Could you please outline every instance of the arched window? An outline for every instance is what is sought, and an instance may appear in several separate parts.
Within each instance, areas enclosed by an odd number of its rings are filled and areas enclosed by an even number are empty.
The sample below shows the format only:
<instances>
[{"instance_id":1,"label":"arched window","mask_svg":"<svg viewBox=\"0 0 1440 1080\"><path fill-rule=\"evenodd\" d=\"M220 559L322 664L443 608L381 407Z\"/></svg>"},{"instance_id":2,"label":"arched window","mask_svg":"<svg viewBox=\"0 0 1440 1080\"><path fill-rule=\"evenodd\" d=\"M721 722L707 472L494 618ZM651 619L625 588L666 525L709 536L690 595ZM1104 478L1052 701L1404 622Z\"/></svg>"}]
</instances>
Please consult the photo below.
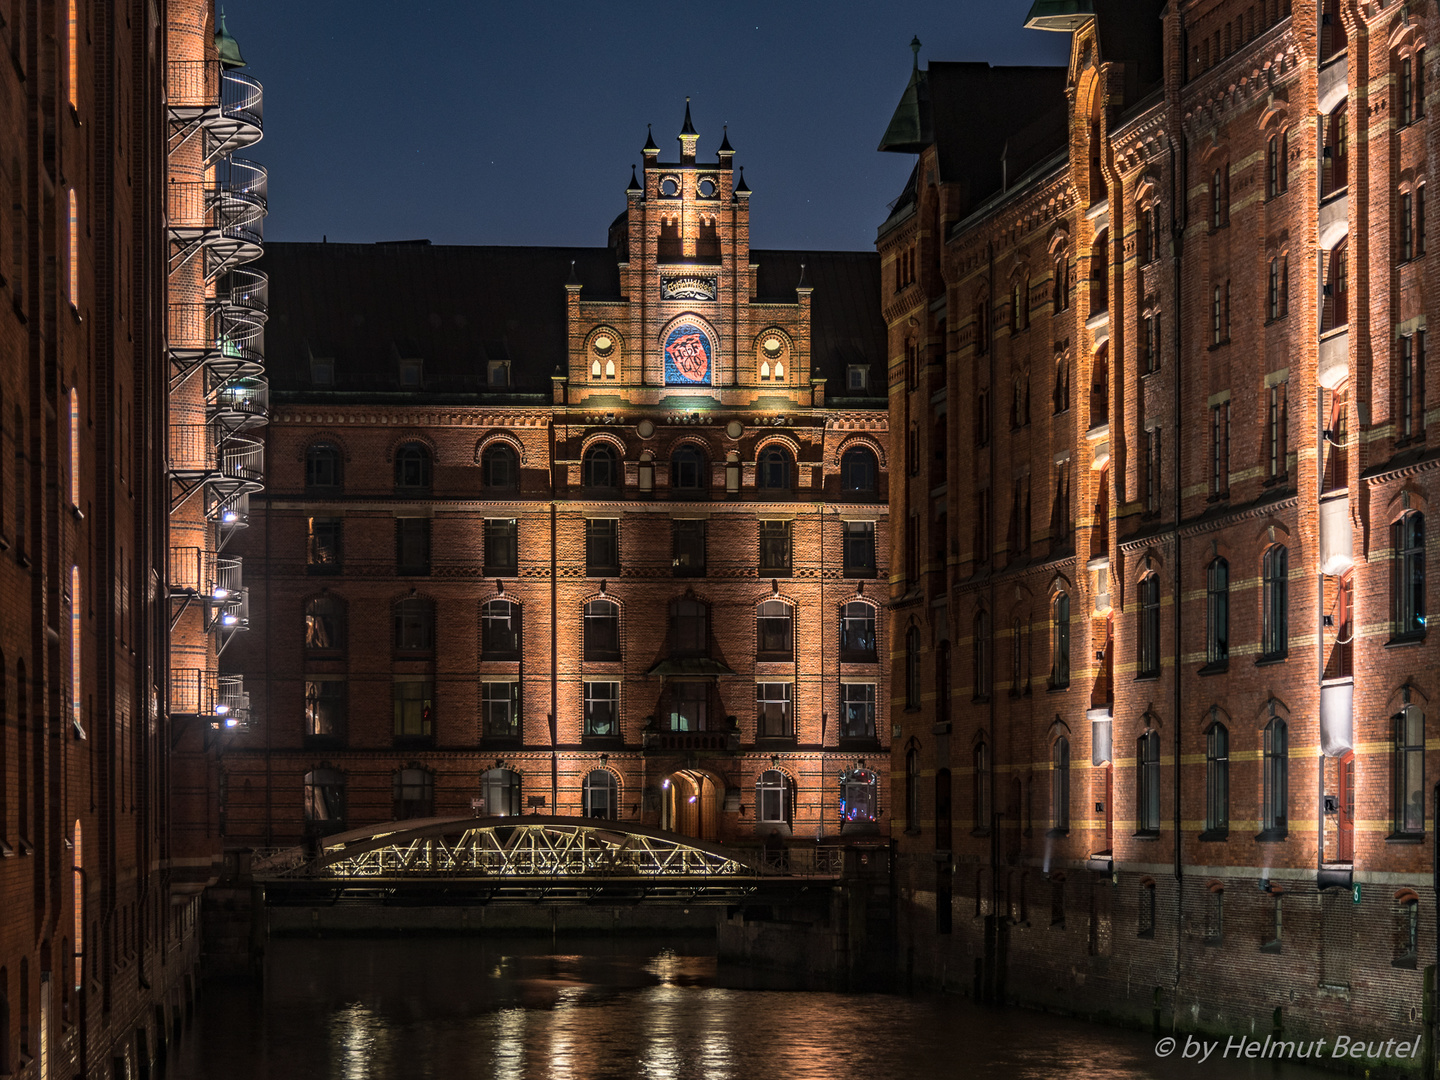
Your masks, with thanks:
<instances>
[{"instance_id":1,"label":"arched window","mask_svg":"<svg viewBox=\"0 0 1440 1080\"><path fill-rule=\"evenodd\" d=\"M409 652L424 652L433 649L433 607L427 599L411 596L392 604L394 647L396 651Z\"/></svg>"},{"instance_id":2,"label":"arched window","mask_svg":"<svg viewBox=\"0 0 1440 1080\"><path fill-rule=\"evenodd\" d=\"M972 651L974 686L974 696L976 700L988 699L990 693L989 624L988 613L983 609L975 615L972 625Z\"/></svg>"},{"instance_id":3,"label":"arched window","mask_svg":"<svg viewBox=\"0 0 1440 1080\"><path fill-rule=\"evenodd\" d=\"M773 599L760 604L757 615L757 659L768 660L789 660L793 654L793 608L782 600Z\"/></svg>"},{"instance_id":4,"label":"arched window","mask_svg":"<svg viewBox=\"0 0 1440 1080\"><path fill-rule=\"evenodd\" d=\"M1067 688L1070 684L1070 600L1067 593L1062 592L1057 594L1052 605L1052 656L1051 687L1056 689Z\"/></svg>"},{"instance_id":5,"label":"arched window","mask_svg":"<svg viewBox=\"0 0 1440 1080\"><path fill-rule=\"evenodd\" d=\"M1058 313L1069 309L1070 303L1069 274L1065 253L1062 251L1056 255L1053 268L1052 289L1052 299L1054 311Z\"/></svg>"},{"instance_id":6,"label":"arched window","mask_svg":"<svg viewBox=\"0 0 1440 1080\"><path fill-rule=\"evenodd\" d=\"M1206 818L1205 833L1200 839L1222 839L1228 835L1229 749L1228 728L1215 719L1206 731Z\"/></svg>"},{"instance_id":7,"label":"arched window","mask_svg":"<svg viewBox=\"0 0 1440 1080\"><path fill-rule=\"evenodd\" d=\"M507 767L499 766L480 773L482 812L485 816L515 816L520 814L521 777L519 773Z\"/></svg>"},{"instance_id":8,"label":"arched window","mask_svg":"<svg viewBox=\"0 0 1440 1080\"><path fill-rule=\"evenodd\" d=\"M596 769L586 775L583 786L582 799L582 813L584 817L615 821L618 817L618 787L615 776L606 769Z\"/></svg>"},{"instance_id":9,"label":"arched window","mask_svg":"<svg viewBox=\"0 0 1440 1080\"><path fill-rule=\"evenodd\" d=\"M937 650L935 665L935 690L936 694L935 713L935 722L942 725L950 724L951 684L951 645L948 639L941 641Z\"/></svg>"},{"instance_id":10,"label":"arched window","mask_svg":"<svg viewBox=\"0 0 1440 1080\"><path fill-rule=\"evenodd\" d=\"M876 628L875 607L864 601L850 601L842 607L840 646L842 660L850 662L866 662L876 660Z\"/></svg>"},{"instance_id":11,"label":"arched window","mask_svg":"<svg viewBox=\"0 0 1440 1080\"><path fill-rule=\"evenodd\" d=\"M791 487L791 459L787 451L777 446L767 447L760 455L757 464L757 487L771 491L789 491Z\"/></svg>"},{"instance_id":12,"label":"arched window","mask_svg":"<svg viewBox=\"0 0 1440 1080\"><path fill-rule=\"evenodd\" d=\"M1263 764L1262 817L1263 831L1270 838L1280 838L1288 833L1288 729L1284 719L1274 715L1264 730Z\"/></svg>"},{"instance_id":13,"label":"arched window","mask_svg":"<svg viewBox=\"0 0 1440 1080\"><path fill-rule=\"evenodd\" d=\"M343 482L342 456L338 448L332 444L322 442L311 446L306 450L305 469L305 488L312 490L340 490Z\"/></svg>"},{"instance_id":14,"label":"arched window","mask_svg":"<svg viewBox=\"0 0 1440 1080\"><path fill-rule=\"evenodd\" d=\"M345 698L346 682L343 677L323 677L313 676L304 682L305 702L305 726L304 733L307 745L335 745L343 743L345 735Z\"/></svg>"},{"instance_id":15,"label":"arched window","mask_svg":"<svg viewBox=\"0 0 1440 1080\"><path fill-rule=\"evenodd\" d=\"M974 746L972 753L973 767L973 812L974 826L976 830L989 830L991 823L991 791L990 758L988 744L983 739Z\"/></svg>"},{"instance_id":16,"label":"arched window","mask_svg":"<svg viewBox=\"0 0 1440 1080\"><path fill-rule=\"evenodd\" d=\"M620 474L618 457L614 448L607 444L601 443L590 448L585 454L582 461L582 485L587 488L600 489L617 489L620 485Z\"/></svg>"},{"instance_id":17,"label":"arched window","mask_svg":"<svg viewBox=\"0 0 1440 1080\"><path fill-rule=\"evenodd\" d=\"M699 447L692 444L686 444L676 448L671 457L671 489L677 491L691 493L704 492L708 487L708 465L706 457Z\"/></svg>"},{"instance_id":18,"label":"arched window","mask_svg":"<svg viewBox=\"0 0 1440 1080\"><path fill-rule=\"evenodd\" d=\"M1143 576L1139 584L1137 618L1137 677L1157 677L1160 672L1160 591L1158 574L1152 572Z\"/></svg>"},{"instance_id":19,"label":"arched window","mask_svg":"<svg viewBox=\"0 0 1440 1080\"><path fill-rule=\"evenodd\" d=\"M934 795L935 815L935 851L940 852L952 851L953 837L952 774L948 767L936 770Z\"/></svg>"},{"instance_id":20,"label":"arched window","mask_svg":"<svg viewBox=\"0 0 1440 1080\"><path fill-rule=\"evenodd\" d=\"M307 831L314 835L326 835L344 830L346 817L345 794L346 783L343 774L336 770L328 768L320 768L304 774L304 815Z\"/></svg>"},{"instance_id":21,"label":"arched window","mask_svg":"<svg viewBox=\"0 0 1440 1080\"><path fill-rule=\"evenodd\" d=\"M1424 714L1418 707L1408 704L1393 717L1394 731L1394 800L1393 831L1398 834L1421 835L1425 832L1425 802L1424 769L1425 745Z\"/></svg>"},{"instance_id":22,"label":"arched window","mask_svg":"<svg viewBox=\"0 0 1440 1080\"><path fill-rule=\"evenodd\" d=\"M1284 545L1274 545L1265 552L1262 570L1262 656L1266 659L1280 659L1288 653L1288 551Z\"/></svg>"},{"instance_id":23,"label":"arched window","mask_svg":"<svg viewBox=\"0 0 1440 1080\"><path fill-rule=\"evenodd\" d=\"M1229 608L1228 562L1223 558L1215 558L1207 569L1207 620L1206 625L1207 667L1218 668L1228 664Z\"/></svg>"},{"instance_id":24,"label":"arched window","mask_svg":"<svg viewBox=\"0 0 1440 1080\"><path fill-rule=\"evenodd\" d=\"M425 492L430 489L432 480L431 458L428 449L422 444L413 442L404 444L395 453L395 485L397 489L410 492Z\"/></svg>"},{"instance_id":25,"label":"arched window","mask_svg":"<svg viewBox=\"0 0 1440 1080\"><path fill-rule=\"evenodd\" d=\"M905 653L905 708L914 710L920 707L921 690L920 685L920 634L917 627L911 626L906 632Z\"/></svg>"},{"instance_id":26,"label":"arched window","mask_svg":"<svg viewBox=\"0 0 1440 1080\"><path fill-rule=\"evenodd\" d=\"M670 612L671 634L671 650L673 655L705 655L708 651L708 607L702 602L690 599L683 599L672 602Z\"/></svg>"},{"instance_id":27,"label":"arched window","mask_svg":"<svg viewBox=\"0 0 1440 1080\"><path fill-rule=\"evenodd\" d=\"M853 446L841 456L841 485L844 492L854 495L872 496L876 494L878 470L875 455L868 448L861 446Z\"/></svg>"},{"instance_id":28,"label":"arched window","mask_svg":"<svg viewBox=\"0 0 1440 1080\"><path fill-rule=\"evenodd\" d=\"M482 455L482 483L485 488L491 490L515 490L518 485L518 461L514 448L502 442L495 442L486 448Z\"/></svg>"},{"instance_id":29,"label":"arched window","mask_svg":"<svg viewBox=\"0 0 1440 1080\"><path fill-rule=\"evenodd\" d=\"M1157 834L1160 826L1160 744L1158 731L1152 729L1142 734L1137 741L1137 779L1136 796L1137 832L1144 834Z\"/></svg>"},{"instance_id":30,"label":"arched window","mask_svg":"<svg viewBox=\"0 0 1440 1080\"><path fill-rule=\"evenodd\" d=\"M905 831L910 834L918 834L920 830L919 790L920 780L920 767L918 750L912 748L907 751L905 759Z\"/></svg>"},{"instance_id":31,"label":"arched window","mask_svg":"<svg viewBox=\"0 0 1440 1080\"><path fill-rule=\"evenodd\" d=\"M305 607L305 648L311 651L334 651L343 650L345 646L345 627L343 607L329 594L307 600Z\"/></svg>"},{"instance_id":32,"label":"arched window","mask_svg":"<svg viewBox=\"0 0 1440 1080\"><path fill-rule=\"evenodd\" d=\"M399 769L393 777L393 813L396 820L431 817L433 812L434 776L430 770L418 767Z\"/></svg>"},{"instance_id":33,"label":"arched window","mask_svg":"<svg viewBox=\"0 0 1440 1080\"><path fill-rule=\"evenodd\" d=\"M1399 638L1424 636L1426 624L1425 566L1425 535L1423 514L1411 511L1399 519L1393 527L1394 543L1394 579L1393 583L1395 622L1394 635Z\"/></svg>"},{"instance_id":34,"label":"arched window","mask_svg":"<svg viewBox=\"0 0 1440 1080\"><path fill-rule=\"evenodd\" d=\"M879 807L878 788L878 775L873 771L862 768L848 769L840 775L840 816L843 823L872 823L878 820Z\"/></svg>"},{"instance_id":35,"label":"arched window","mask_svg":"<svg viewBox=\"0 0 1440 1080\"><path fill-rule=\"evenodd\" d=\"M1052 746L1051 761L1051 813L1052 829L1060 833L1068 832L1070 825L1070 751L1067 737L1057 738Z\"/></svg>"},{"instance_id":36,"label":"arched window","mask_svg":"<svg viewBox=\"0 0 1440 1080\"><path fill-rule=\"evenodd\" d=\"M588 661L614 662L621 659L621 652L619 632L619 605L607 599L595 599L586 604L584 610L584 658Z\"/></svg>"},{"instance_id":37,"label":"arched window","mask_svg":"<svg viewBox=\"0 0 1440 1080\"><path fill-rule=\"evenodd\" d=\"M521 606L502 597L485 602L482 609L482 660L508 660L519 659L521 647Z\"/></svg>"},{"instance_id":38,"label":"arched window","mask_svg":"<svg viewBox=\"0 0 1440 1080\"><path fill-rule=\"evenodd\" d=\"M756 785L756 801L757 819L761 824L788 825L792 822L794 798L794 784L781 770L772 769L761 772Z\"/></svg>"}]
</instances>

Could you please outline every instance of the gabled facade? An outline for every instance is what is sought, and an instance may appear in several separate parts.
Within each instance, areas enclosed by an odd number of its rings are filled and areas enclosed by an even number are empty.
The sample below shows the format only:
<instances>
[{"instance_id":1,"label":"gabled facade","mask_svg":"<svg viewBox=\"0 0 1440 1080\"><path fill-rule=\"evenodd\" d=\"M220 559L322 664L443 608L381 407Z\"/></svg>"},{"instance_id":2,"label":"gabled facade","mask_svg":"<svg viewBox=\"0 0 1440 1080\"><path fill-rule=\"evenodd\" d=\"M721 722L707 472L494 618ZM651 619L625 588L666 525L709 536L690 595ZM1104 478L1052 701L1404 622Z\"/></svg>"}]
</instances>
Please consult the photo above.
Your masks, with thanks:
<instances>
[{"instance_id":1,"label":"gabled facade","mask_svg":"<svg viewBox=\"0 0 1440 1080\"><path fill-rule=\"evenodd\" d=\"M896 831L916 969L981 970L977 993L1037 1001L1218 1031L1280 1021L1286 1034L1325 1033L1337 997L1363 1030L1420 1037L1421 971L1433 953L1435 761L1425 736L1433 642L1427 640L1424 525L1432 454L1426 448L1425 312L1436 282L1424 255L1423 190L1437 144L1425 99L1434 8L1314 3L1184 3L1137 18L1131 4L1037 2L1030 25L1071 33L1071 62L1053 99L1065 121L1048 142L973 104L979 95L950 87L950 64L917 68L882 148L918 154L916 178L879 234L889 339L891 426L913 443L904 479L892 478ZM973 168L945 166L958 125L1000 124ZM1020 174L1004 167L1018 147L1035 149ZM902 137L912 97L929 111Z\"/></svg>"},{"instance_id":2,"label":"gabled facade","mask_svg":"<svg viewBox=\"0 0 1440 1080\"><path fill-rule=\"evenodd\" d=\"M888 691L882 625L888 455L876 256L860 253L767 252L750 248L748 188L723 137L715 159L700 158L688 108L674 161L648 140L605 249L449 248L420 245L270 245L265 258L273 299L268 344L277 410L267 431L268 489L240 547L251 582L252 633L224 657L245 678L257 724L225 753L223 823L230 844L280 845L405 817L545 812L659 825L696 837L748 842L884 831L888 822Z\"/></svg>"}]
</instances>

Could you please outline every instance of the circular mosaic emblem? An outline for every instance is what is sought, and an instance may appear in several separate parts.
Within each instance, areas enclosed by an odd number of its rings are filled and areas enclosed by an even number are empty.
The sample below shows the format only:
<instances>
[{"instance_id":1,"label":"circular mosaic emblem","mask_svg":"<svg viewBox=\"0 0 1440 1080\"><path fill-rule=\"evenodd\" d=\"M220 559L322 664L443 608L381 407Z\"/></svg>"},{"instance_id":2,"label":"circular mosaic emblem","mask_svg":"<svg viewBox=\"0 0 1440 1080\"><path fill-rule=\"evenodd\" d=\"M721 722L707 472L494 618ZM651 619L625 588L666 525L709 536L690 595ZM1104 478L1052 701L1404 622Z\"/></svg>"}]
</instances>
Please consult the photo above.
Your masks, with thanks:
<instances>
[{"instance_id":1,"label":"circular mosaic emblem","mask_svg":"<svg viewBox=\"0 0 1440 1080\"><path fill-rule=\"evenodd\" d=\"M665 385L710 385L713 358L710 340L706 332L693 324L682 323L672 328L665 340Z\"/></svg>"}]
</instances>

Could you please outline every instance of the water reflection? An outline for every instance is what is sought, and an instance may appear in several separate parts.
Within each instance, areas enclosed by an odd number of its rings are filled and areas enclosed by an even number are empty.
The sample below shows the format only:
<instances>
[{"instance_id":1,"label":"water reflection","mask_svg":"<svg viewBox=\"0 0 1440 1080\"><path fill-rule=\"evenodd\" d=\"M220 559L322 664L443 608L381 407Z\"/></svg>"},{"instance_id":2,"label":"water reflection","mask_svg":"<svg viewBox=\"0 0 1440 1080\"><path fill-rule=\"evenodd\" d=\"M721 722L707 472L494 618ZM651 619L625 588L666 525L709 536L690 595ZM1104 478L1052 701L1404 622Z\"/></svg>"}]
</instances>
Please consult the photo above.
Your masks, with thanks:
<instances>
[{"instance_id":1,"label":"water reflection","mask_svg":"<svg viewBox=\"0 0 1440 1080\"><path fill-rule=\"evenodd\" d=\"M787 991L717 966L708 944L589 940L557 950L542 942L468 939L272 941L263 996L239 985L211 984L172 1061L171 1080L376 1080L481 1076L510 1080L832 1080L841 1076L887 1077L1048 1078L1074 1071L1100 1080L1171 1076L1189 1066L1156 1058L1150 1037L1016 1010L986 1011L954 997L858 995ZM1220 1061L1216 1055L1204 1067L1205 1080L1298 1079L1333 1075L1266 1061Z\"/></svg>"}]
</instances>

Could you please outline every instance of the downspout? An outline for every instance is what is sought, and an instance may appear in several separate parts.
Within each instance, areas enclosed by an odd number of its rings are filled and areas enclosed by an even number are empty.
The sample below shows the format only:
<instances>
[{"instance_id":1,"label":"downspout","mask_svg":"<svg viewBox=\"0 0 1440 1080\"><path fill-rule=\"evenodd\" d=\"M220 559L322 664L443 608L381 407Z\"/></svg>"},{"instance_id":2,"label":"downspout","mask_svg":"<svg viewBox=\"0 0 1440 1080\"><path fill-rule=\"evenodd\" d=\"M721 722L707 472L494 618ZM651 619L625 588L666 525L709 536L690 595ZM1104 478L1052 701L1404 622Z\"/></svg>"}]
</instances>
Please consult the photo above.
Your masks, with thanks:
<instances>
[{"instance_id":1,"label":"downspout","mask_svg":"<svg viewBox=\"0 0 1440 1080\"><path fill-rule=\"evenodd\" d=\"M995 806L995 780L999 756L995 749L998 745L996 722L997 706L993 676L994 668L993 643L995 638L996 585L992 566L988 590L989 598L988 642L984 642L985 660L991 671L987 680L991 752L989 764L989 782L990 821L986 823L991 831L990 855L991 929L987 937L993 942L988 985L986 989L987 1000L994 1000L995 985L998 981L999 937L998 889L999 852ZM995 246L993 240L987 243L987 310L985 324L990 394L986 401L993 415L996 383L993 320L996 281L995 276ZM993 546L997 440L992 429L989 440L990 476L989 498L991 503L987 523L992 535L986 539L986 548L993 557Z\"/></svg>"},{"instance_id":2,"label":"downspout","mask_svg":"<svg viewBox=\"0 0 1440 1080\"><path fill-rule=\"evenodd\" d=\"M551 701L548 723L551 746L550 808L552 813L559 813L558 800L558 759L556 750L558 730L557 704L558 700L558 568L557 557L558 509L556 502L554 461L556 445L554 424L550 430L551 447L551 485L552 491L550 511L550 617L551 621L550 642L550 679ZM568 414L568 385L566 391L566 406Z\"/></svg>"}]
</instances>

